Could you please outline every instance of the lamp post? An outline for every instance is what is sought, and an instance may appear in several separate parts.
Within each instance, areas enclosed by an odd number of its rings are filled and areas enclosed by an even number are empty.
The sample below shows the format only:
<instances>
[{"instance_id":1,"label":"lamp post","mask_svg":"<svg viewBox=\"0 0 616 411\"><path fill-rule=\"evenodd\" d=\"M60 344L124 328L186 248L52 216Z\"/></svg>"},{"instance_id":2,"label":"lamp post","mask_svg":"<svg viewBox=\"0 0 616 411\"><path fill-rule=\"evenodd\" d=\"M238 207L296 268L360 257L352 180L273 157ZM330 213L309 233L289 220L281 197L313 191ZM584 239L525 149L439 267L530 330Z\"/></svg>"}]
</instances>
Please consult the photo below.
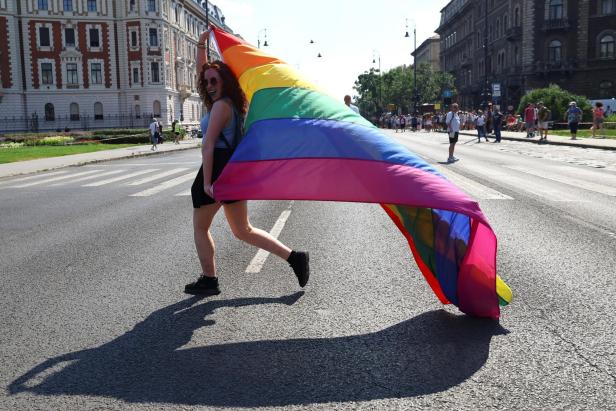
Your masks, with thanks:
<instances>
[{"instance_id":1,"label":"lamp post","mask_svg":"<svg viewBox=\"0 0 616 411\"><path fill-rule=\"evenodd\" d=\"M416 26L414 23L413 28L414 45L413 60L413 70L414 74L413 85L413 115L418 115L419 96L417 88L417 75L416 52L417 49L416 44ZM406 29L405 38L409 38L408 25L408 19L406 19Z\"/></svg>"},{"instance_id":2,"label":"lamp post","mask_svg":"<svg viewBox=\"0 0 616 411\"><path fill-rule=\"evenodd\" d=\"M264 42L263 46L266 47L268 47L267 36L267 30L268 29L264 28L258 31L258 48L260 48L261 44L261 33L264 33Z\"/></svg>"},{"instance_id":3,"label":"lamp post","mask_svg":"<svg viewBox=\"0 0 616 411\"><path fill-rule=\"evenodd\" d=\"M318 52L317 58L322 58L322 56L320 52ZM309 43L310 44L315 44L315 42L312 38Z\"/></svg>"},{"instance_id":4,"label":"lamp post","mask_svg":"<svg viewBox=\"0 0 616 411\"><path fill-rule=\"evenodd\" d=\"M482 100L481 105L484 110L486 110L491 96L491 92L488 79L488 15L488 0L484 0L484 34L483 38L484 64L484 82L482 96Z\"/></svg>"},{"instance_id":5,"label":"lamp post","mask_svg":"<svg viewBox=\"0 0 616 411\"><path fill-rule=\"evenodd\" d=\"M381 58L380 54L377 50L373 49L373 59L372 63L375 64L377 59L374 57L378 55L378 60L379 80L379 116L382 109L382 81L381 62Z\"/></svg>"}]
</instances>

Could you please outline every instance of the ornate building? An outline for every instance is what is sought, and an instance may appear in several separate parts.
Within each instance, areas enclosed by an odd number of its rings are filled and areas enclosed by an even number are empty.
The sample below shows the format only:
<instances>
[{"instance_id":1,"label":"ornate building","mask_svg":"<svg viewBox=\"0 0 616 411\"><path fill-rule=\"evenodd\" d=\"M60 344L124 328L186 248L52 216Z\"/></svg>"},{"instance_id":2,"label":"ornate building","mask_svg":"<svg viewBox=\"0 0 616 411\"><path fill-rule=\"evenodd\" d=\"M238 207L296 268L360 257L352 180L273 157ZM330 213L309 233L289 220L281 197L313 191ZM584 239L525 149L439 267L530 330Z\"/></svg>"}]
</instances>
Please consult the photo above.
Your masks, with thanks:
<instances>
[{"instance_id":1,"label":"ornate building","mask_svg":"<svg viewBox=\"0 0 616 411\"><path fill-rule=\"evenodd\" d=\"M434 71L440 71L440 37L436 35L429 38L422 42L418 48L410 54L414 57L414 62L419 65L423 63L429 64Z\"/></svg>"},{"instance_id":2,"label":"ornate building","mask_svg":"<svg viewBox=\"0 0 616 411\"><path fill-rule=\"evenodd\" d=\"M459 101L464 108L479 107L486 99L486 91L498 91L492 99L504 107L512 105L516 108L520 99L527 91L554 83L576 94L584 95L592 99L616 97L616 0L507 0L503 1L487 0L453 0L442 9L440 27L436 30L441 36L441 68L455 75Z\"/></svg>"},{"instance_id":3,"label":"ornate building","mask_svg":"<svg viewBox=\"0 0 616 411\"><path fill-rule=\"evenodd\" d=\"M0 45L0 118L0 131L23 129L95 128L99 127L130 126L149 122L151 116L159 117L164 124L180 118L187 123L198 123L203 107L196 90L196 62L198 37L206 28L206 2L198 0L0 0L0 38L5 39ZM209 22L230 31L221 12L216 6L208 4Z\"/></svg>"}]
</instances>

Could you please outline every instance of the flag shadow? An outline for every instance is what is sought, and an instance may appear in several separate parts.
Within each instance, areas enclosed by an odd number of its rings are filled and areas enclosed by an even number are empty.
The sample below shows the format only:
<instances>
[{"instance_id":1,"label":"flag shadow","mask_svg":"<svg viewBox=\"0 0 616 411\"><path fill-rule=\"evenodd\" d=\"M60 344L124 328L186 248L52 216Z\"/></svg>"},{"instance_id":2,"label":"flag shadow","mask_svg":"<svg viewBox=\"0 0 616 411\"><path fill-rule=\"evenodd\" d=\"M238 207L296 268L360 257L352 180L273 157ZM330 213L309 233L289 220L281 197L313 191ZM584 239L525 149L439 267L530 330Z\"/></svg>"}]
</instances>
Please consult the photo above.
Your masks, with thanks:
<instances>
[{"instance_id":1,"label":"flag shadow","mask_svg":"<svg viewBox=\"0 0 616 411\"><path fill-rule=\"evenodd\" d=\"M194 297L178 302L155 312L129 332L99 347L66 354L45 361L12 382L8 388L10 394L28 392L40 395L80 395L110 397L132 403L159 403L235 407L262 407L411 397L443 391L465 381L486 363L492 336L507 333L497 322L450 314L442 310L430 311L377 332L343 337L253 341L204 346L180 350L191 338L196 329L214 323L206 317L218 308L268 304L294 304L303 292L279 298L251 298L209 301L195 305L201 299Z\"/></svg>"}]
</instances>

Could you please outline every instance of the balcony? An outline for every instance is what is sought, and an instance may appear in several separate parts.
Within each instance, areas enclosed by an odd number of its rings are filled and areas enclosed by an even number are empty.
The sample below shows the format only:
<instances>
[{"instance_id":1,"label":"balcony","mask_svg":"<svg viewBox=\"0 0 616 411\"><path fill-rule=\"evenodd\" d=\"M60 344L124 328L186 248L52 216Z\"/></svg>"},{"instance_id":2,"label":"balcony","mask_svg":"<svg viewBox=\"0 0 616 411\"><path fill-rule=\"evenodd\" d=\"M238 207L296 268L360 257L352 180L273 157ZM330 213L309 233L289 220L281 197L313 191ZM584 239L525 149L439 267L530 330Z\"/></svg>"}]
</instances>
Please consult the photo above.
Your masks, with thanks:
<instances>
[{"instance_id":1,"label":"balcony","mask_svg":"<svg viewBox=\"0 0 616 411\"><path fill-rule=\"evenodd\" d=\"M574 72L576 68L577 64L576 59L568 59L570 60L550 61L538 61L536 68L538 73L545 74L557 72L561 73L570 74Z\"/></svg>"},{"instance_id":2,"label":"balcony","mask_svg":"<svg viewBox=\"0 0 616 411\"><path fill-rule=\"evenodd\" d=\"M545 20L542 28L544 32L545 31L566 30L572 27L570 20L566 18L559 18L557 19L553 19Z\"/></svg>"},{"instance_id":3,"label":"balcony","mask_svg":"<svg viewBox=\"0 0 616 411\"><path fill-rule=\"evenodd\" d=\"M511 27L506 30L505 35L507 41L516 41L521 39L522 35L522 29L521 25L516 27Z\"/></svg>"}]
</instances>

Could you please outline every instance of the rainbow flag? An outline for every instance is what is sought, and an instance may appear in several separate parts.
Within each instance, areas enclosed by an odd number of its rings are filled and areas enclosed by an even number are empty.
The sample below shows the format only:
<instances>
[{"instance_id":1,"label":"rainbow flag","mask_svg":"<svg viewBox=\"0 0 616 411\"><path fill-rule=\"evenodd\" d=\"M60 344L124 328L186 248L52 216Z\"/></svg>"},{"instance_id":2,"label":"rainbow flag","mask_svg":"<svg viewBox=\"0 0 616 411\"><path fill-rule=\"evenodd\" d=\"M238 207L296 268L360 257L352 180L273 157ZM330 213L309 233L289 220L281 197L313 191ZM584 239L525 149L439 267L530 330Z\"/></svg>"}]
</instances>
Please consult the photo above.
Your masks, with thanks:
<instances>
[{"instance_id":1,"label":"rainbow flag","mask_svg":"<svg viewBox=\"0 0 616 411\"><path fill-rule=\"evenodd\" d=\"M496 275L497 238L475 200L470 198L423 160L379 131L376 127L350 109L341 101L324 94L314 85L306 81L288 64L219 29L212 29L211 40L225 63L233 70L250 103L245 125L246 134L213 187L216 199L307 200L379 203L406 238L421 272L440 301L445 304L454 303L464 314L499 319L499 306L509 303L512 297L511 289Z\"/></svg>"}]
</instances>

